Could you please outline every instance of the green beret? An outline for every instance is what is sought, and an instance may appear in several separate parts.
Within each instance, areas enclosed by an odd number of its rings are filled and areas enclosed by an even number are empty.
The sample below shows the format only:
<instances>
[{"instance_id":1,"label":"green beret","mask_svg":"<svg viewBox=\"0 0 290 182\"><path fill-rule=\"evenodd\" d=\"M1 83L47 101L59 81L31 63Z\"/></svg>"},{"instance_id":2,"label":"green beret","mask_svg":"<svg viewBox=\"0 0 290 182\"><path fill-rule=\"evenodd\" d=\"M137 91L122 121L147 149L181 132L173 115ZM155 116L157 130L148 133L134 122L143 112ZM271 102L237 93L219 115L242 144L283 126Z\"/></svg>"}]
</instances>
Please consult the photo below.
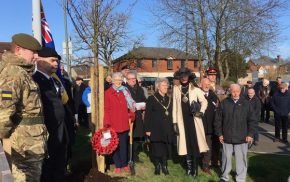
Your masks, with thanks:
<instances>
[{"instance_id":1,"label":"green beret","mask_svg":"<svg viewBox=\"0 0 290 182\"><path fill-rule=\"evenodd\" d=\"M34 51L37 51L41 49L41 45L40 44L35 38L30 35L22 33L18 33L20 34L15 34L12 38L12 42L21 47L27 49Z\"/></svg>"}]
</instances>

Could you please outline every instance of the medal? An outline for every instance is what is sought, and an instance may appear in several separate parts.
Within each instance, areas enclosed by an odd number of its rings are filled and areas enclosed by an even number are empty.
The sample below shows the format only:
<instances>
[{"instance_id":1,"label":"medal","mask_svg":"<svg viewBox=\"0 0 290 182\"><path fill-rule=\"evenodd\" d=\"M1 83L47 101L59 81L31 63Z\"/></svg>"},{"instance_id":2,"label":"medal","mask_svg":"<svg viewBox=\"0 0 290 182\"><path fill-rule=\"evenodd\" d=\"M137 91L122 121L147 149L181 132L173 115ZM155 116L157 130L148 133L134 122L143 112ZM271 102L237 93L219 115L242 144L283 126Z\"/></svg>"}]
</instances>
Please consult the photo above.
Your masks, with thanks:
<instances>
[{"instance_id":1,"label":"medal","mask_svg":"<svg viewBox=\"0 0 290 182\"><path fill-rule=\"evenodd\" d=\"M166 110L165 114L168 116L169 114L170 113Z\"/></svg>"},{"instance_id":2,"label":"medal","mask_svg":"<svg viewBox=\"0 0 290 182\"><path fill-rule=\"evenodd\" d=\"M184 103L188 102L188 98L185 96L183 96L182 100Z\"/></svg>"},{"instance_id":3,"label":"medal","mask_svg":"<svg viewBox=\"0 0 290 182\"><path fill-rule=\"evenodd\" d=\"M165 110L165 115L168 116L169 114L168 109L170 105L171 101L171 100L170 98L167 106L167 107L162 104L155 96L154 94L153 96L156 100Z\"/></svg>"}]
</instances>

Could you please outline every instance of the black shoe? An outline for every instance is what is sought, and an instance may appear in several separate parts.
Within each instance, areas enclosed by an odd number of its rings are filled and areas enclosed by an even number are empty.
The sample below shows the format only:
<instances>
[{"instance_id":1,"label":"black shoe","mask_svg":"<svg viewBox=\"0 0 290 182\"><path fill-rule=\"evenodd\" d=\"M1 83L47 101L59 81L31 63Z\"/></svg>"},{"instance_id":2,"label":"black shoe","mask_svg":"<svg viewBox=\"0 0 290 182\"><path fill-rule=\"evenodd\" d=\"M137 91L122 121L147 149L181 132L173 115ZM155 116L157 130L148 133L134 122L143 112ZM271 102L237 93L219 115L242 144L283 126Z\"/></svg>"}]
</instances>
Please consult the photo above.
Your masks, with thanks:
<instances>
[{"instance_id":1,"label":"black shoe","mask_svg":"<svg viewBox=\"0 0 290 182\"><path fill-rule=\"evenodd\" d=\"M277 142L281 140L279 138L275 138L274 137L273 142Z\"/></svg>"},{"instance_id":2,"label":"black shoe","mask_svg":"<svg viewBox=\"0 0 290 182\"><path fill-rule=\"evenodd\" d=\"M195 168L193 166L193 161L191 160L186 160L187 167L187 171L186 171L188 176L189 175L190 175L194 177L196 176Z\"/></svg>"},{"instance_id":3,"label":"black shoe","mask_svg":"<svg viewBox=\"0 0 290 182\"><path fill-rule=\"evenodd\" d=\"M169 171L168 170L167 165L165 165L161 167L162 171L164 175L169 175Z\"/></svg>"},{"instance_id":4,"label":"black shoe","mask_svg":"<svg viewBox=\"0 0 290 182\"><path fill-rule=\"evenodd\" d=\"M281 140L282 143L287 144L289 143L288 140Z\"/></svg>"},{"instance_id":5,"label":"black shoe","mask_svg":"<svg viewBox=\"0 0 290 182\"><path fill-rule=\"evenodd\" d=\"M154 174L156 175L160 175L160 170L161 166L159 162L158 164L155 164L155 169Z\"/></svg>"}]
</instances>

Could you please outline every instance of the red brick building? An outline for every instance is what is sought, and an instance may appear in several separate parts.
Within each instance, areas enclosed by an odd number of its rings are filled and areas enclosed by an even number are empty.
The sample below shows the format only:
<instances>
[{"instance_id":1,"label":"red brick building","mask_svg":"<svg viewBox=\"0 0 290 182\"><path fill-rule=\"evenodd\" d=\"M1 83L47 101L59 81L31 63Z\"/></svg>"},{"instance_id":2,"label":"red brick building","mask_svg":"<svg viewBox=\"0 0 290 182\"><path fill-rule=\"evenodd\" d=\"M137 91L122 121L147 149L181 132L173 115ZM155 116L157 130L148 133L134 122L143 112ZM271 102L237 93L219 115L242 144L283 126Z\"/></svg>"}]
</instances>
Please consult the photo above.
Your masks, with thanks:
<instances>
[{"instance_id":1,"label":"red brick building","mask_svg":"<svg viewBox=\"0 0 290 182\"><path fill-rule=\"evenodd\" d=\"M9 42L0 42L0 58L1 58L3 53L6 51L10 51L11 49L11 43Z\"/></svg>"},{"instance_id":2,"label":"red brick building","mask_svg":"<svg viewBox=\"0 0 290 182\"><path fill-rule=\"evenodd\" d=\"M186 64L186 60L187 58L187 63L186 67L190 68L195 73L198 78L199 76L199 63L197 57L191 54L187 54L184 52L177 49L171 48L165 48L143 47L139 47L141 48L136 48L132 50L128 53L120 57L113 61L113 71L120 71L123 66L128 65L131 69L135 69L138 73L139 76L144 77L172 77L174 72Z\"/></svg>"}]
</instances>

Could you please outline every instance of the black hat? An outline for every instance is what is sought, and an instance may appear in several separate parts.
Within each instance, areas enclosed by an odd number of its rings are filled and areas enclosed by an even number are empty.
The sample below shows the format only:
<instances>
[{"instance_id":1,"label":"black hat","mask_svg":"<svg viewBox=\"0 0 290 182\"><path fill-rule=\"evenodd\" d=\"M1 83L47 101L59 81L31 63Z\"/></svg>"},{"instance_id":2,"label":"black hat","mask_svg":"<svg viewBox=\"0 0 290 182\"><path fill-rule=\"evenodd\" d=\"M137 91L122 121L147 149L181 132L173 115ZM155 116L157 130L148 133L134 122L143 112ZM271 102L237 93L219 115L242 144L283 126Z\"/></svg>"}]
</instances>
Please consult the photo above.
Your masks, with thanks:
<instances>
[{"instance_id":1,"label":"black hat","mask_svg":"<svg viewBox=\"0 0 290 182\"><path fill-rule=\"evenodd\" d=\"M41 49L41 45L40 44L35 38L30 35L22 33L17 34L13 35L12 40L12 42L19 46L24 48L27 49L34 51L37 51Z\"/></svg>"},{"instance_id":2,"label":"black hat","mask_svg":"<svg viewBox=\"0 0 290 182\"><path fill-rule=\"evenodd\" d=\"M55 50L56 49L45 47L42 48L42 49L38 51L38 56L43 57L54 57L59 59L57 60L61 60L61 56L59 55L58 54Z\"/></svg>"},{"instance_id":3,"label":"black hat","mask_svg":"<svg viewBox=\"0 0 290 182\"><path fill-rule=\"evenodd\" d=\"M128 65L126 65L122 67L121 70L128 69L130 69Z\"/></svg>"},{"instance_id":4,"label":"black hat","mask_svg":"<svg viewBox=\"0 0 290 182\"><path fill-rule=\"evenodd\" d=\"M192 72L193 71L185 67L180 68L178 71L177 70L174 74L174 77L179 78L179 79L185 76L188 76L189 78L189 80L194 80L196 77L194 73Z\"/></svg>"},{"instance_id":5,"label":"black hat","mask_svg":"<svg viewBox=\"0 0 290 182\"><path fill-rule=\"evenodd\" d=\"M76 77L76 81L82 80L83 82L83 78L82 78L78 76Z\"/></svg>"},{"instance_id":6,"label":"black hat","mask_svg":"<svg viewBox=\"0 0 290 182\"><path fill-rule=\"evenodd\" d=\"M209 75L217 75L217 69L216 69L212 67L211 67L209 68L208 68L206 72L208 76Z\"/></svg>"}]
</instances>

